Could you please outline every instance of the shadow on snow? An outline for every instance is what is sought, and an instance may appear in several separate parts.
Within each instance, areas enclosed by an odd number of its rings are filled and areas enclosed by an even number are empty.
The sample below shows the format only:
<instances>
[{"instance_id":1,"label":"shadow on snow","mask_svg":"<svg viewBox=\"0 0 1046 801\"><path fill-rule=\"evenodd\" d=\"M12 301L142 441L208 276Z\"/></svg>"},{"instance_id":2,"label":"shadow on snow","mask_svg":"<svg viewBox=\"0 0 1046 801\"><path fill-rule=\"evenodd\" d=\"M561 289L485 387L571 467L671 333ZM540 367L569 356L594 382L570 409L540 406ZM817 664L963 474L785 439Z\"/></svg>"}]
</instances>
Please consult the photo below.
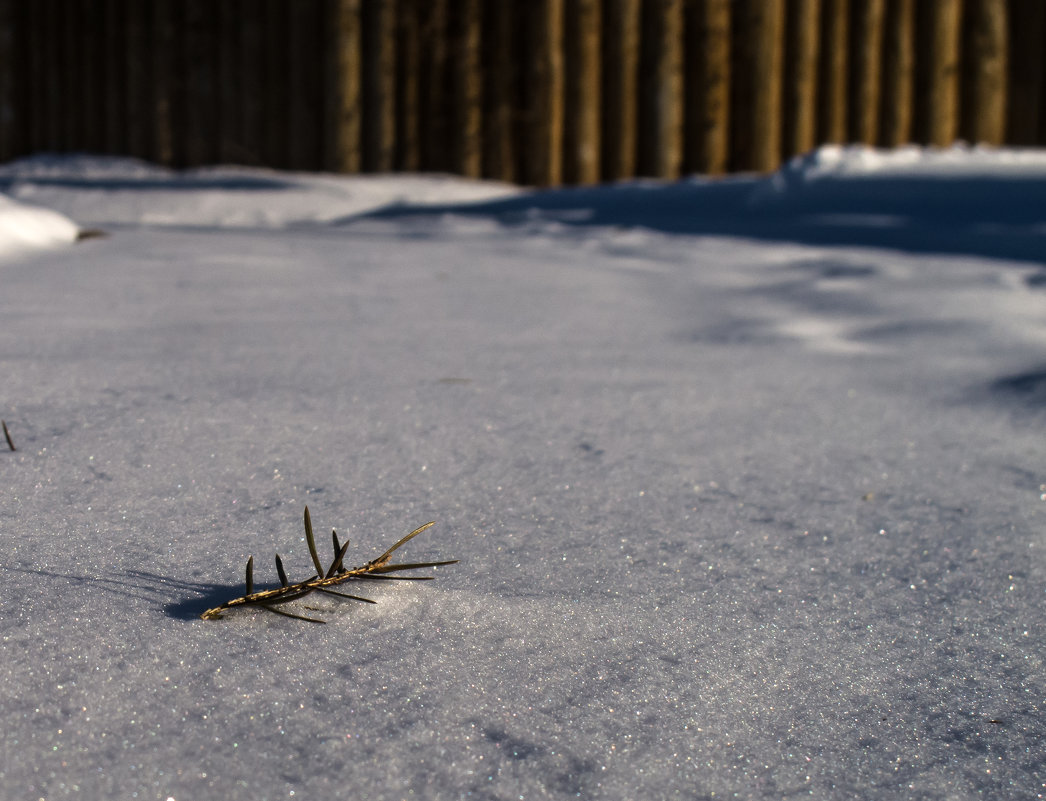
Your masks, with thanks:
<instances>
[{"instance_id":1,"label":"shadow on snow","mask_svg":"<svg viewBox=\"0 0 1046 801\"><path fill-rule=\"evenodd\" d=\"M439 205L397 205L337 220L340 225L367 219L400 219L448 214L493 219L509 226L546 221L572 226L641 227L671 234L731 236L819 245L884 248L920 253L942 253L1037 262L1046 262L1046 179L993 175L871 175L821 177L808 182L785 171L769 177L732 177L720 180L688 179L672 183L634 182L593 187L541 190L493 201Z\"/></svg>"}]
</instances>

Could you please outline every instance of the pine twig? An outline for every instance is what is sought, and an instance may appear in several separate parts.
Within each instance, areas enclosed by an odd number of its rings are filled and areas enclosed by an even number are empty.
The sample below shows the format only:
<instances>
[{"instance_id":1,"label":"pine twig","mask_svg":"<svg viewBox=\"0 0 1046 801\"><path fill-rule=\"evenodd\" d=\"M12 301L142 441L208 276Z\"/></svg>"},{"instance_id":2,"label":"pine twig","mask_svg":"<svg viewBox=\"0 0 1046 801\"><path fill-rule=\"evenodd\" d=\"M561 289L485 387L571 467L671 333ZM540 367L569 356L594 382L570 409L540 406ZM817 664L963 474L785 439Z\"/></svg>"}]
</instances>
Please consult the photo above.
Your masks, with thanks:
<instances>
[{"instance_id":1,"label":"pine twig","mask_svg":"<svg viewBox=\"0 0 1046 801\"><path fill-rule=\"evenodd\" d=\"M305 507L304 520L306 540L316 573L307 580L292 584L288 581L281 557L277 553L275 561L281 584L279 588L255 592L253 578L253 556L248 559L245 578L246 590L244 595L230 600L201 614L201 618L208 620L221 619L227 611L240 607L258 607L277 614L309 622L322 623L327 621L286 611L275 607L317 592L369 603L377 603L370 599L334 590L329 587L352 581L383 579L416 580L432 580L432 576L395 576L387 574L416 569L454 564L459 560L390 564L392 554L409 541L432 526L434 522L427 523L402 538L377 558L359 567L344 568L343 561L350 542L340 543L336 531L332 531L334 557L329 567L325 570L317 552L309 510Z\"/></svg>"},{"instance_id":2,"label":"pine twig","mask_svg":"<svg viewBox=\"0 0 1046 801\"><path fill-rule=\"evenodd\" d=\"M0 426L2 426L3 433L9 447L11 451L16 451L17 449L14 444L5 421L0 420Z\"/></svg>"}]
</instances>

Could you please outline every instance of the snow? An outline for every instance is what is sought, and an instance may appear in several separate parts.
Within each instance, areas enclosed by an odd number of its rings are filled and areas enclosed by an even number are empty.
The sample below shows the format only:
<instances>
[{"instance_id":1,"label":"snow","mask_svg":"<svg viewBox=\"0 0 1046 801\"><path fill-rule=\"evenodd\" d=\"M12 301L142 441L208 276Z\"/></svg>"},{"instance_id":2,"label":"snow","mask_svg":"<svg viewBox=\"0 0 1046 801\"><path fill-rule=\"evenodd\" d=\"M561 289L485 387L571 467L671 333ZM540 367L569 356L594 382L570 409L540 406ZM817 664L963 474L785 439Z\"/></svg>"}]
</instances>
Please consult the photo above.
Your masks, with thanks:
<instances>
[{"instance_id":1,"label":"snow","mask_svg":"<svg viewBox=\"0 0 1046 801\"><path fill-rule=\"evenodd\" d=\"M332 222L340 218L396 204L494 199L516 193L513 187L503 184L446 177L436 178L399 175L344 177L284 172L255 168L223 167L175 171L130 158L39 155L0 166L0 188L18 200L59 209L83 225L165 225L215 227L282 227L298 223Z\"/></svg>"},{"instance_id":2,"label":"snow","mask_svg":"<svg viewBox=\"0 0 1046 801\"><path fill-rule=\"evenodd\" d=\"M33 206L17 202L8 197L0 195L0 257L7 255L18 255L26 251L56 247L76 241L79 231L77 225L63 215L50 209Z\"/></svg>"},{"instance_id":3,"label":"snow","mask_svg":"<svg viewBox=\"0 0 1046 801\"><path fill-rule=\"evenodd\" d=\"M33 203L109 236L7 255L0 263L0 411L19 450L0 453L0 525L4 546L1 796L52 799L535 798L1037 798L1045 792L1046 384L1046 153L975 149L885 152L826 147L771 175L533 192L439 176L336 177L224 168L177 173L122 159L35 157L0 169L0 185L18 204ZM315 525L352 538L348 560L361 564L425 521L437 524L403 548L407 561L461 558L426 582L364 586L378 606L321 598L325 627L253 611L204 622L199 613L243 592L243 563L254 554L256 583L273 587L277 550L295 581L311 574L300 518L307 503Z\"/></svg>"}]
</instances>

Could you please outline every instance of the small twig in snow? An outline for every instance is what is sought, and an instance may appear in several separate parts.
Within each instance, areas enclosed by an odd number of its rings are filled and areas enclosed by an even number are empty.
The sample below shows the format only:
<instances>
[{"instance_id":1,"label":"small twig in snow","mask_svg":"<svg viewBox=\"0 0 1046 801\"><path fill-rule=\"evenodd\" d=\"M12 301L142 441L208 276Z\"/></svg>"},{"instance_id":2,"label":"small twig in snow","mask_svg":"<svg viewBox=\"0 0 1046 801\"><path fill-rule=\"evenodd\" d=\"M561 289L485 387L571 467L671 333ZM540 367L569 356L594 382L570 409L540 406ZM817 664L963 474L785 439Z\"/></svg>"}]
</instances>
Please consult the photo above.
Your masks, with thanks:
<instances>
[{"instance_id":1,"label":"small twig in snow","mask_svg":"<svg viewBox=\"0 0 1046 801\"><path fill-rule=\"evenodd\" d=\"M375 580L431 580L433 576L395 576L387 574L408 570L454 564L459 560L412 563L389 564L392 554L404 544L433 525L430 521L402 538L377 558L359 567L343 568L343 561L350 542L340 543L336 531L332 531L334 559L325 571L317 551L309 511L307 506L304 513L305 536L316 574L305 581L293 584L288 581L281 557L277 553L275 560L281 584L279 588L255 592L253 588L253 556L247 560L245 580L246 594L201 613L201 617L208 620L221 619L228 610L238 607L253 606L281 615L315 623L325 623L326 621L277 609L277 605L299 599L315 591L369 603L377 603L369 599L333 590L332 586L352 581Z\"/></svg>"}]
</instances>

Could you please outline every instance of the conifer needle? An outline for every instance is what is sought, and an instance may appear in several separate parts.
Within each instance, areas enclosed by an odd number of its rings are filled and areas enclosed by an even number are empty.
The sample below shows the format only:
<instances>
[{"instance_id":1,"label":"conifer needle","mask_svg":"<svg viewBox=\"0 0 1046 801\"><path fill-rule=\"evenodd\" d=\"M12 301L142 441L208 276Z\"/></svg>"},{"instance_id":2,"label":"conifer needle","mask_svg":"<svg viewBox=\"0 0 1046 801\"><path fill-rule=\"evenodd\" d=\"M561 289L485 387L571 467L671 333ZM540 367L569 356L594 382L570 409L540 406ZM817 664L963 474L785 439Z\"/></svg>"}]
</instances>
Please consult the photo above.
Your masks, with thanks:
<instances>
[{"instance_id":1,"label":"conifer needle","mask_svg":"<svg viewBox=\"0 0 1046 801\"><path fill-rule=\"evenodd\" d=\"M343 570L343 560L349 546L349 540L337 551L335 558L332 563L325 576L325 578L330 578Z\"/></svg>"},{"instance_id":2,"label":"conifer needle","mask_svg":"<svg viewBox=\"0 0 1046 801\"><path fill-rule=\"evenodd\" d=\"M261 604L260 606L264 609L279 615L309 622L324 624L327 622L325 620L305 616L278 609L270 604Z\"/></svg>"},{"instance_id":3,"label":"conifer needle","mask_svg":"<svg viewBox=\"0 0 1046 801\"><path fill-rule=\"evenodd\" d=\"M317 575L321 576L324 575L323 567L317 552L309 510L306 505L304 513L304 524L307 543L316 571Z\"/></svg>"}]
</instances>

